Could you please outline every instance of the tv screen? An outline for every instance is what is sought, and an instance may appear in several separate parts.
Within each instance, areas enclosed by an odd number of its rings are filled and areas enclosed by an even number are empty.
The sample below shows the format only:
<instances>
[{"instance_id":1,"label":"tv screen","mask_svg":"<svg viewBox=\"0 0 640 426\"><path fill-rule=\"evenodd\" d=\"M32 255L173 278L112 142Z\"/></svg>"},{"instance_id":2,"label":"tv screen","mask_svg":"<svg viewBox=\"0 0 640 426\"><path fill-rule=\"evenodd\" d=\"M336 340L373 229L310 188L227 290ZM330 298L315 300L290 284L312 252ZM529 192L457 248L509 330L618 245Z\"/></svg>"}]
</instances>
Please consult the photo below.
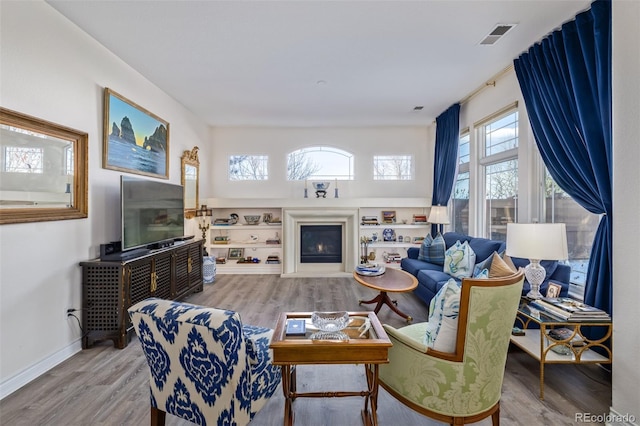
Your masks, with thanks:
<instances>
[{"instance_id":1,"label":"tv screen","mask_svg":"<svg viewBox=\"0 0 640 426\"><path fill-rule=\"evenodd\" d=\"M184 220L183 187L179 185L125 176L121 176L121 189L122 251L147 246L154 243L184 236Z\"/></svg>"}]
</instances>

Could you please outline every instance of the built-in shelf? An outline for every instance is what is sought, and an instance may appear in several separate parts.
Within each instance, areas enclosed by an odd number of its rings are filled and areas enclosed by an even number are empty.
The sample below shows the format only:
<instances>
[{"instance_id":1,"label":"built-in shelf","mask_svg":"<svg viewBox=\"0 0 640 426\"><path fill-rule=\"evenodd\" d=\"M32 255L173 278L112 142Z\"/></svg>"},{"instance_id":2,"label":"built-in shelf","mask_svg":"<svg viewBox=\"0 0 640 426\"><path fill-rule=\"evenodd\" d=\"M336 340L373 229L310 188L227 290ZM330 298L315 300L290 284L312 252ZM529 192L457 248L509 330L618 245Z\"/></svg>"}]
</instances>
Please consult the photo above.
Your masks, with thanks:
<instances>
[{"instance_id":1,"label":"built-in shelf","mask_svg":"<svg viewBox=\"0 0 640 426\"><path fill-rule=\"evenodd\" d=\"M410 223L414 215L424 215L428 214L429 202L424 198L300 198L282 199L238 198L230 199L212 198L203 200L213 211L213 219L223 219L235 214L239 216L239 223L232 225L212 225L209 232L207 251L214 257L227 257L230 249L244 249L244 257L254 257L260 259L260 264L237 264L235 259L227 259L226 263L217 265L217 274L275 274L292 275L306 273L306 268L296 269L297 244L295 226L296 220L311 221L344 223L346 243L344 251L345 257L343 265L338 267L344 273L351 273L362 255L359 242L362 237L372 238L375 232L378 239L376 243L370 243L367 250L375 252L375 261L382 263L384 252L397 253L404 257L408 248L420 246L413 242L416 237L425 237L431 224L426 223ZM382 222L383 211L395 211L397 223L380 223L376 225L365 225L360 223L362 216L375 216ZM389 228L393 229L398 237L407 238L409 242L383 241L383 231ZM244 215L262 215L261 223L255 225L244 224ZM283 222L274 225L263 223L265 213L279 219ZM279 255L281 264L265 264L268 255ZM213 244L214 238L222 236L229 238L229 244ZM266 244L266 240L279 238L282 244ZM400 268L400 263L384 263L389 268Z\"/></svg>"}]
</instances>

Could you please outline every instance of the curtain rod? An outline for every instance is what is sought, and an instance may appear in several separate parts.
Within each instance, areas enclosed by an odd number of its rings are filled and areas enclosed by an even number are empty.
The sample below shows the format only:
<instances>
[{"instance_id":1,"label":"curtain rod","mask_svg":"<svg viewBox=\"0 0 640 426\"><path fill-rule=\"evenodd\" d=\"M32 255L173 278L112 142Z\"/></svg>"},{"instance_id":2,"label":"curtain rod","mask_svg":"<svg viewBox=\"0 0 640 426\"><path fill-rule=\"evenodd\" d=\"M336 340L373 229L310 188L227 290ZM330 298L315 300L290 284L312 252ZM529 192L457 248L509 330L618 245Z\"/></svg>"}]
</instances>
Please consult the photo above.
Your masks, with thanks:
<instances>
[{"instance_id":1,"label":"curtain rod","mask_svg":"<svg viewBox=\"0 0 640 426\"><path fill-rule=\"evenodd\" d=\"M471 93L464 98L459 101L461 105L466 103L469 101L489 86L495 87L497 80L505 74L513 69L513 64L511 64L505 68L501 71L496 74L487 81L481 86L476 89Z\"/></svg>"}]
</instances>

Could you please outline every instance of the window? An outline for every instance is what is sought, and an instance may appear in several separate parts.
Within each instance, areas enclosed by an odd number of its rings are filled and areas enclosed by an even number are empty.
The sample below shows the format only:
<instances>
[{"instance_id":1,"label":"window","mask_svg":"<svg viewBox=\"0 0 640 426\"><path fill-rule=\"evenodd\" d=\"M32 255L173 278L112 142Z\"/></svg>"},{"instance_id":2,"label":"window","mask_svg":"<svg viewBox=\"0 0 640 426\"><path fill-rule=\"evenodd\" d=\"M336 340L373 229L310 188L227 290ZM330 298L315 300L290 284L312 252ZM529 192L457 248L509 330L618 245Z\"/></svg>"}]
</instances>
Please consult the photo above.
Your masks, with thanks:
<instances>
[{"instance_id":1,"label":"window","mask_svg":"<svg viewBox=\"0 0 640 426\"><path fill-rule=\"evenodd\" d=\"M451 204L452 230L469 236L469 211L470 189L470 173L469 169L470 155L470 135L467 130L466 134L460 135L459 142L458 154L459 159L458 164L458 173L452 193Z\"/></svg>"},{"instance_id":2,"label":"window","mask_svg":"<svg viewBox=\"0 0 640 426\"><path fill-rule=\"evenodd\" d=\"M67 146L64 150L64 154L65 174L68 175L73 175L74 171L74 157L73 146Z\"/></svg>"},{"instance_id":3,"label":"window","mask_svg":"<svg viewBox=\"0 0 640 426\"><path fill-rule=\"evenodd\" d=\"M545 169L545 187L543 204L546 223L566 223L569 263L572 269L570 281L570 296L579 300L583 300L586 275L593 241L600 220L599 215L591 213L582 207L557 185L557 184Z\"/></svg>"},{"instance_id":4,"label":"window","mask_svg":"<svg viewBox=\"0 0 640 426\"><path fill-rule=\"evenodd\" d=\"M353 169L353 155L348 152L335 148L320 146L305 148L289 153L287 159L287 180L324 179L330 179L353 180L354 176Z\"/></svg>"},{"instance_id":5,"label":"window","mask_svg":"<svg viewBox=\"0 0 640 426\"><path fill-rule=\"evenodd\" d=\"M42 148L6 146L4 152L4 172L25 173L36 173L41 174L44 172L43 161L44 152Z\"/></svg>"},{"instance_id":6,"label":"window","mask_svg":"<svg viewBox=\"0 0 640 426\"><path fill-rule=\"evenodd\" d=\"M485 127L484 136L485 134L485 156L489 156L510 150L518 147L518 113L514 112L504 117L489 123Z\"/></svg>"},{"instance_id":7,"label":"window","mask_svg":"<svg viewBox=\"0 0 640 426\"><path fill-rule=\"evenodd\" d=\"M229 180L268 180L268 156L262 155L233 155L229 157Z\"/></svg>"},{"instance_id":8,"label":"window","mask_svg":"<svg viewBox=\"0 0 640 426\"><path fill-rule=\"evenodd\" d=\"M484 156L479 160L484 172L484 191L483 198L485 204L483 214L483 225L485 237L496 240L506 241L506 224L512 222L517 222L518 168L518 112L512 107L506 112L493 117L480 125L478 134L482 143Z\"/></svg>"},{"instance_id":9,"label":"window","mask_svg":"<svg viewBox=\"0 0 640 426\"><path fill-rule=\"evenodd\" d=\"M374 171L373 180L412 180L413 178L412 166L413 162L413 157L410 155L382 155L373 157L373 173Z\"/></svg>"},{"instance_id":10,"label":"window","mask_svg":"<svg viewBox=\"0 0 640 426\"><path fill-rule=\"evenodd\" d=\"M486 204L485 211L485 232L488 238L502 241L506 241L506 227L507 223L517 222L517 160L510 160L490 165L485 167L485 200Z\"/></svg>"}]
</instances>

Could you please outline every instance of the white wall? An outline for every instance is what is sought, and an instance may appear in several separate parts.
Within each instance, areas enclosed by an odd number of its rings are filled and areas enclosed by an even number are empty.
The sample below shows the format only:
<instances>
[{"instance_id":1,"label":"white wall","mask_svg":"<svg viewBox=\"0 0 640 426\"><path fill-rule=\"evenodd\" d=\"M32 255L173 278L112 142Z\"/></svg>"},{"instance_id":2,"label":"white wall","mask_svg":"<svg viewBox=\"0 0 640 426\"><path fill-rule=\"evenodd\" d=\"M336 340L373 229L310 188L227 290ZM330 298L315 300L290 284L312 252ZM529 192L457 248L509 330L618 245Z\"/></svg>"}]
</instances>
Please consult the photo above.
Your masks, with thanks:
<instances>
[{"instance_id":1,"label":"white wall","mask_svg":"<svg viewBox=\"0 0 640 426\"><path fill-rule=\"evenodd\" d=\"M638 304L640 300L640 290L638 275L640 228L639 218L640 204L640 192L638 188L640 181L640 145L637 138L640 133L640 30L640 1L613 1L613 156L613 215L614 219L613 234L613 359L612 414L635 416L634 424L640 424L640 369L637 364L640 351L640 333L638 329ZM612 424L631 424L623 419L612 418Z\"/></svg>"},{"instance_id":2,"label":"white wall","mask_svg":"<svg viewBox=\"0 0 640 426\"><path fill-rule=\"evenodd\" d=\"M433 139L432 128L425 127L334 128L217 128L213 129L212 176L212 187L214 196L218 198L272 198L303 197L304 181L287 181L286 170L286 162L287 154L300 148L314 146L329 146L351 152L354 156L355 179L351 181L338 181L340 197L382 197L391 195L395 197L431 197L433 177ZM415 179L411 181L373 181L373 159L373 155L390 155L415 154ZM269 181L228 181L228 156L237 154L269 155ZM333 196L333 185L328 193Z\"/></svg>"},{"instance_id":3,"label":"white wall","mask_svg":"<svg viewBox=\"0 0 640 426\"><path fill-rule=\"evenodd\" d=\"M76 322L66 314L67 308L81 308L81 269L78 262L98 256L99 244L119 239L119 172L102 169L102 154L103 87L109 87L170 122L170 182L180 184L180 157L183 151L199 144L201 158L208 158L209 128L180 105L104 48L44 2L4 2L0 3L0 62L1 106L86 132L89 136L89 219L71 220L0 226L0 397L4 396L80 349L80 331ZM202 182L201 191L210 191L209 182Z\"/></svg>"},{"instance_id":4,"label":"white wall","mask_svg":"<svg viewBox=\"0 0 640 426\"><path fill-rule=\"evenodd\" d=\"M76 322L66 318L66 308L81 306L80 261L96 256L99 244L118 238L118 214L117 205L119 173L101 169L102 127L102 88L108 86L148 109L171 123L171 151L170 182L179 183L179 158L183 150L200 145L201 175L201 197L271 197L300 196L301 188L285 184L281 175L278 186L229 185L226 180L226 155L238 149L232 144L241 142L255 153L267 152L282 154L312 142L352 149L357 157L369 151L372 141L392 153L402 153L405 142L424 144L426 164L433 164L432 128L327 129L215 129L211 131L199 120L44 3L1 1L0 6L0 104L5 107L89 132L90 138L89 169L89 219L0 226L0 398L79 349L79 333ZM637 213L640 208L640 196L638 192L640 155L636 137L640 132L639 89L640 61L638 49L640 2L614 1L614 326L613 413L629 413L639 420L640 374L635 361L640 349L639 336L635 320L639 295L637 274L639 229ZM469 125L487 113L506 105L520 95L512 74L494 88L488 88L462 108L461 125ZM345 196L385 196L388 189L398 196L431 197L432 169L418 169L421 185L383 188L362 180L340 191ZM284 156L280 156L282 164L273 164L274 170L283 170ZM212 137L215 149L209 149L208 141Z\"/></svg>"}]
</instances>

